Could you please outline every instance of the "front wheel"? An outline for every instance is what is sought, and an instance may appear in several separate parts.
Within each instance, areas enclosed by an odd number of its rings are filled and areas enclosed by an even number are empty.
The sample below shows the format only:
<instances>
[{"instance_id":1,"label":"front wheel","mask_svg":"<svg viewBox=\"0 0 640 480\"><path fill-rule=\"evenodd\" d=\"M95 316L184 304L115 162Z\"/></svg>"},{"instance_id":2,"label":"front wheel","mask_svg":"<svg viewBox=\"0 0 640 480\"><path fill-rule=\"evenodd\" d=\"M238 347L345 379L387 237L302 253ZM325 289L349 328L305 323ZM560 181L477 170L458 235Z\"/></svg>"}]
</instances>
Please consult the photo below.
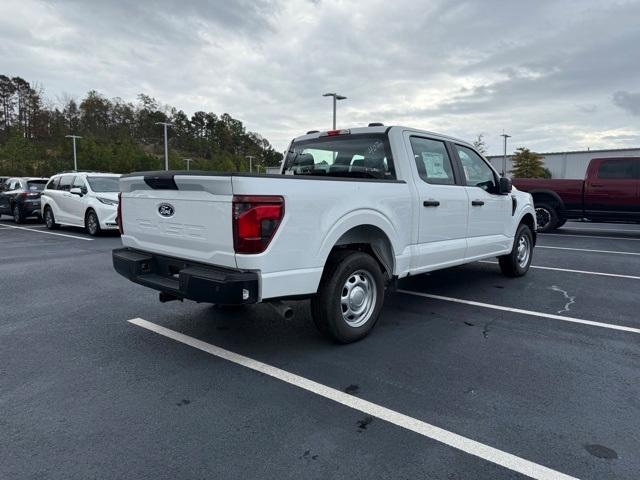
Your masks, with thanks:
<instances>
[{"instance_id":1,"label":"front wheel","mask_svg":"<svg viewBox=\"0 0 640 480\"><path fill-rule=\"evenodd\" d=\"M545 203L540 203L535 205L537 229L538 233L546 233L558 228L560 220L557 210L552 205Z\"/></svg>"},{"instance_id":2,"label":"front wheel","mask_svg":"<svg viewBox=\"0 0 640 480\"><path fill-rule=\"evenodd\" d=\"M44 216L44 221L47 228L51 230L59 228L59 224L55 223L55 218L52 210L50 206L45 207Z\"/></svg>"},{"instance_id":3,"label":"front wheel","mask_svg":"<svg viewBox=\"0 0 640 480\"><path fill-rule=\"evenodd\" d=\"M384 299L384 278L378 262L369 255L361 252L346 250L335 253L331 258L323 274L317 295L312 298L311 303L312 318L318 329L323 333L339 343L349 343L357 341L365 337L373 328L378 319Z\"/></svg>"},{"instance_id":4,"label":"front wheel","mask_svg":"<svg viewBox=\"0 0 640 480\"><path fill-rule=\"evenodd\" d=\"M96 236L100 234L101 230L99 220L97 215L94 210L89 210L85 217L85 228L87 232L92 236Z\"/></svg>"},{"instance_id":5,"label":"front wheel","mask_svg":"<svg viewBox=\"0 0 640 480\"><path fill-rule=\"evenodd\" d=\"M533 235L529 227L525 224L521 224L518 228L514 240L514 244L512 250L509 254L502 256L498 258L501 270L504 275L510 277L519 277L525 275L529 269L532 260L533 252Z\"/></svg>"}]
</instances>

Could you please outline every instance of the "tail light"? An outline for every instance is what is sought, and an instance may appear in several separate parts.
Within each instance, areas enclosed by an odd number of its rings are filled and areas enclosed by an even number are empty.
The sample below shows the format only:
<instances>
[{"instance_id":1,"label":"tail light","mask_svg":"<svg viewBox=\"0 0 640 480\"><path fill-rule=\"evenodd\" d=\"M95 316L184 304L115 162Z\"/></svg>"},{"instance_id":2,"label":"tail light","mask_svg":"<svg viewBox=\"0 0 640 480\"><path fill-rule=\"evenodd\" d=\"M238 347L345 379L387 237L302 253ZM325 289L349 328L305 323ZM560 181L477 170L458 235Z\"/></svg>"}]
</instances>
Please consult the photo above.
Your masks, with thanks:
<instances>
[{"instance_id":1,"label":"tail light","mask_svg":"<svg viewBox=\"0 0 640 480\"><path fill-rule=\"evenodd\" d=\"M234 249L236 253L247 254L256 254L265 251L276 232L284 216L284 198L280 196L243 196L235 195L233 199L233 225Z\"/></svg>"},{"instance_id":2,"label":"tail light","mask_svg":"<svg viewBox=\"0 0 640 480\"><path fill-rule=\"evenodd\" d=\"M116 219L119 231L121 235L124 233L123 229L122 208L122 192L119 192L118 195L117 217Z\"/></svg>"},{"instance_id":3,"label":"tail light","mask_svg":"<svg viewBox=\"0 0 640 480\"><path fill-rule=\"evenodd\" d=\"M40 193L27 192L23 192L19 194L19 197L23 199L29 198L33 198L40 197Z\"/></svg>"}]
</instances>

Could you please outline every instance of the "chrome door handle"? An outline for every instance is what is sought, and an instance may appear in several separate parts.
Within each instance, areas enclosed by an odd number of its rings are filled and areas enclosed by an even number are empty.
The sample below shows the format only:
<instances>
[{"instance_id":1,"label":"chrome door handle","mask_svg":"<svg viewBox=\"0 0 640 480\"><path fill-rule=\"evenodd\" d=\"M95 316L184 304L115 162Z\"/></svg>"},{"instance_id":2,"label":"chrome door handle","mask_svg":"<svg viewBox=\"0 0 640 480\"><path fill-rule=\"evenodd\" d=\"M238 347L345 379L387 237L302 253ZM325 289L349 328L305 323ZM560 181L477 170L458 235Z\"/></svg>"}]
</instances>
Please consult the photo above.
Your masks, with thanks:
<instances>
[{"instance_id":1,"label":"chrome door handle","mask_svg":"<svg viewBox=\"0 0 640 480\"><path fill-rule=\"evenodd\" d=\"M423 206L426 207L438 207L440 204L440 202L435 200L430 200L426 201L423 201Z\"/></svg>"},{"instance_id":2,"label":"chrome door handle","mask_svg":"<svg viewBox=\"0 0 640 480\"><path fill-rule=\"evenodd\" d=\"M474 200L471 202L472 206L483 206L485 202L480 200Z\"/></svg>"}]
</instances>

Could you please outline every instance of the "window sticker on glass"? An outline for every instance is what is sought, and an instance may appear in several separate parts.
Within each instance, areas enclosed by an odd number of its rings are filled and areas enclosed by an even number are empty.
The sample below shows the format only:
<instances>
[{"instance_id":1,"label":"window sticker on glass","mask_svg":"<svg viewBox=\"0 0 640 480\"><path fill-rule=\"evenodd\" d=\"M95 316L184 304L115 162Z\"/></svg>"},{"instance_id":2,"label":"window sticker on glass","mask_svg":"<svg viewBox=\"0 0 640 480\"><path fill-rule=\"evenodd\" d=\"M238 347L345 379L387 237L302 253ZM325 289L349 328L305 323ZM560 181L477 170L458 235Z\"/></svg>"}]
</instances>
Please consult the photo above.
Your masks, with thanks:
<instances>
[{"instance_id":1,"label":"window sticker on glass","mask_svg":"<svg viewBox=\"0 0 640 480\"><path fill-rule=\"evenodd\" d=\"M433 178L447 179L449 177L444 167L444 156L441 154L432 152L428 152L424 151L426 152L422 152L422 157L428 177Z\"/></svg>"}]
</instances>

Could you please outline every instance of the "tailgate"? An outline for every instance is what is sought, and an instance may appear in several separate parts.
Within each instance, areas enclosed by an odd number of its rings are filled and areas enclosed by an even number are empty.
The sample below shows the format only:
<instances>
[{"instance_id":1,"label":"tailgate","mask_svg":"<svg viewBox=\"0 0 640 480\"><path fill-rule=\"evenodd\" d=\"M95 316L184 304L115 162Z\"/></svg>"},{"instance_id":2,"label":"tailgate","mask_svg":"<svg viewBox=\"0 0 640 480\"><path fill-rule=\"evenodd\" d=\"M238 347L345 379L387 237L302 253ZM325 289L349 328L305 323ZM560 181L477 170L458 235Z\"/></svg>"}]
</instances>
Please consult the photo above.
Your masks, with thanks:
<instances>
[{"instance_id":1,"label":"tailgate","mask_svg":"<svg viewBox=\"0 0 640 480\"><path fill-rule=\"evenodd\" d=\"M122 241L125 246L159 254L227 267L236 267L232 227L232 176L182 174L169 172L153 172L145 174L134 174L122 177L120 181L123 232Z\"/></svg>"}]
</instances>

